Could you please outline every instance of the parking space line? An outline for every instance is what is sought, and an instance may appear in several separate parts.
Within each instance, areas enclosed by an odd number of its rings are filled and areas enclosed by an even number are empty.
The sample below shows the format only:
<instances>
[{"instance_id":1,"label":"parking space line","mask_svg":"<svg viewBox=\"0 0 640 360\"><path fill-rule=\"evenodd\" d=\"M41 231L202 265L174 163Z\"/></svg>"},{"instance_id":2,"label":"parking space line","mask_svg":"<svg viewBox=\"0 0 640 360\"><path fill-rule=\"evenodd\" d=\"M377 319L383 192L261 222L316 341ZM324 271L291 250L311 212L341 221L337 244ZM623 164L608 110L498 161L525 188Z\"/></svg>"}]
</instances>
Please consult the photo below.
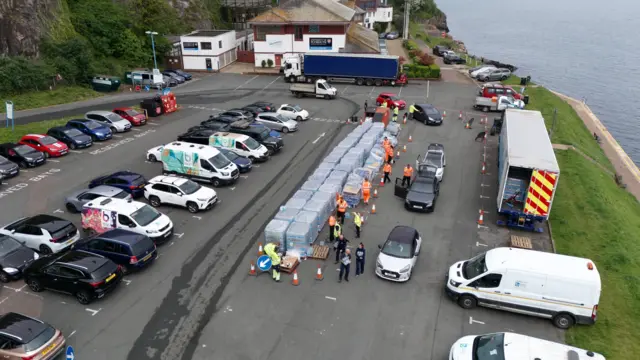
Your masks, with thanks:
<instances>
[{"instance_id":1,"label":"parking space line","mask_svg":"<svg viewBox=\"0 0 640 360\"><path fill-rule=\"evenodd\" d=\"M172 235L179 237L177 238L182 238L184 234L185 233L175 233Z\"/></svg>"},{"instance_id":2,"label":"parking space line","mask_svg":"<svg viewBox=\"0 0 640 360\"><path fill-rule=\"evenodd\" d=\"M57 163L61 162L59 160L49 159L48 161L56 163Z\"/></svg>"},{"instance_id":3,"label":"parking space line","mask_svg":"<svg viewBox=\"0 0 640 360\"><path fill-rule=\"evenodd\" d=\"M485 323L480 321L474 320L473 319L471 316L469 319L469 324L477 323L480 324L485 324Z\"/></svg>"},{"instance_id":4,"label":"parking space line","mask_svg":"<svg viewBox=\"0 0 640 360\"><path fill-rule=\"evenodd\" d=\"M4 299L0 300L0 304L4 303L5 301L9 299L9 297L5 297Z\"/></svg>"},{"instance_id":5,"label":"parking space line","mask_svg":"<svg viewBox=\"0 0 640 360\"><path fill-rule=\"evenodd\" d=\"M234 91L238 90L238 89L254 80L255 79L259 77L259 75L257 75L252 78L248 80L244 83L240 85L233 90Z\"/></svg>"},{"instance_id":6,"label":"parking space line","mask_svg":"<svg viewBox=\"0 0 640 360\"><path fill-rule=\"evenodd\" d=\"M198 219L196 220L201 220L202 218L203 217L193 215L192 217Z\"/></svg>"},{"instance_id":7,"label":"parking space line","mask_svg":"<svg viewBox=\"0 0 640 360\"><path fill-rule=\"evenodd\" d=\"M94 316L102 310L102 308L97 309L99 310L95 310L87 308L85 310L91 313L91 316Z\"/></svg>"},{"instance_id":8,"label":"parking space line","mask_svg":"<svg viewBox=\"0 0 640 360\"><path fill-rule=\"evenodd\" d=\"M122 135L118 135L114 134L113 137L120 138L124 137Z\"/></svg>"},{"instance_id":9,"label":"parking space line","mask_svg":"<svg viewBox=\"0 0 640 360\"><path fill-rule=\"evenodd\" d=\"M148 122L147 124L155 126L160 126L160 124Z\"/></svg>"},{"instance_id":10,"label":"parking space line","mask_svg":"<svg viewBox=\"0 0 640 360\"><path fill-rule=\"evenodd\" d=\"M477 242L476 241L476 246L483 247L488 247L488 245Z\"/></svg>"},{"instance_id":11,"label":"parking space line","mask_svg":"<svg viewBox=\"0 0 640 360\"><path fill-rule=\"evenodd\" d=\"M76 332L76 330L73 330L67 338L67 339L73 336Z\"/></svg>"},{"instance_id":12,"label":"parking space line","mask_svg":"<svg viewBox=\"0 0 640 360\"><path fill-rule=\"evenodd\" d=\"M343 91L342 90L342 94L345 94L346 90L348 89L350 85L347 85Z\"/></svg>"},{"instance_id":13,"label":"parking space line","mask_svg":"<svg viewBox=\"0 0 640 360\"><path fill-rule=\"evenodd\" d=\"M401 91L402 93L403 86L401 86L399 92L398 91L398 96L401 96Z\"/></svg>"},{"instance_id":14,"label":"parking space line","mask_svg":"<svg viewBox=\"0 0 640 360\"><path fill-rule=\"evenodd\" d=\"M282 77L280 76L278 76L278 77L267 85L261 90L264 90L268 88L268 87L274 83L279 79Z\"/></svg>"},{"instance_id":15,"label":"parking space line","mask_svg":"<svg viewBox=\"0 0 640 360\"><path fill-rule=\"evenodd\" d=\"M126 283L126 286L130 285L131 281L132 280L128 280L124 279L122 281Z\"/></svg>"},{"instance_id":16,"label":"parking space line","mask_svg":"<svg viewBox=\"0 0 640 360\"><path fill-rule=\"evenodd\" d=\"M132 128L132 131L137 131L138 132L142 130L136 128Z\"/></svg>"},{"instance_id":17,"label":"parking space line","mask_svg":"<svg viewBox=\"0 0 640 360\"><path fill-rule=\"evenodd\" d=\"M374 90L375 90L375 86L373 87L372 88L369 93L368 96L371 97Z\"/></svg>"},{"instance_id":18,"label":"parking space line","mask_svg":"<svg viewBox=\"0 0 640 360\"><path fill-rule=\"evenodd\" d=\"M68 150L71 152L76 153L80 153L80 154L84 152L76 150Z\"/></svg>"},{"instance_id":19,"label":"parking space line","mask_svg":"<svg viewBox=\"0 0 640 360\"><path fill-rule=\"evenodd\" d=\"M334 297L325 296L325 298L331 300L336 301L338 300Z\"/></svg>"}]
</instances>

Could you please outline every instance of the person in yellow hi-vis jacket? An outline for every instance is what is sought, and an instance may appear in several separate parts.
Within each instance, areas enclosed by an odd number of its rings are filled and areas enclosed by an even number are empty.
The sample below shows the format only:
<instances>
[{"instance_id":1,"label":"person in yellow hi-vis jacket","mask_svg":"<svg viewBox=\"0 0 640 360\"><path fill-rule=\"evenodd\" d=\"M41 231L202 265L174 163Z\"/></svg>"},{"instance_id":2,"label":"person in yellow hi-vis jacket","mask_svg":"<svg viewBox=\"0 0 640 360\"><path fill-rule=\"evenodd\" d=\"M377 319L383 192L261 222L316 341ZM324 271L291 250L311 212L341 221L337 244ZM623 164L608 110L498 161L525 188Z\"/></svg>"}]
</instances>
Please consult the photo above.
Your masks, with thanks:
<instances>
[{"instance_id":1,"label":"person in yellow hi-vis jacket","mask_svg":"<svg viewBox=\"0 0 640 360\"><path fill-rule=\"evenodd\" d=\"M362 221L361 215L357 212L355 212L353 213L354 217L354 222L356 230L356 238L360 238L360 233L361 229Z\"/></svg>"},{"instance_id":2,"label":"person in yellow hi-vis jacket","mask_svg":"<svg viewBox=\"0 0 640 360\"><path fill-rule=\"evenodd\" d=\"M416 110L415 104L411 104L413 105L410 105L409 110L409 120L412 120L413 119L413 115Z\"/></svg>"},{"instance_id":3,"label":"person in yellow hi-vis jacket","mask_svg":"<svg viewBox=\"0 0 640 360\"><path fill-rule=\"evenodd\" d=\"M399 115L399 107L397 106L393 106L393 117L392 121L395 122L397 122L397 119Z\"/></svg>"},{"instance_id":4,"label":"person in yellow hi-vis jacket","mask_svg":"<svg viewBox=\"0 0 640 360\"><path fill-rule=\"evenodd\" d=\"M272 264L273 274L273 280L280 283L280 265L281 261L279 253L279 246L273 243L268 243L264 248L265 254L269 256L271 260Z\"/></svg>"}]
</instances>

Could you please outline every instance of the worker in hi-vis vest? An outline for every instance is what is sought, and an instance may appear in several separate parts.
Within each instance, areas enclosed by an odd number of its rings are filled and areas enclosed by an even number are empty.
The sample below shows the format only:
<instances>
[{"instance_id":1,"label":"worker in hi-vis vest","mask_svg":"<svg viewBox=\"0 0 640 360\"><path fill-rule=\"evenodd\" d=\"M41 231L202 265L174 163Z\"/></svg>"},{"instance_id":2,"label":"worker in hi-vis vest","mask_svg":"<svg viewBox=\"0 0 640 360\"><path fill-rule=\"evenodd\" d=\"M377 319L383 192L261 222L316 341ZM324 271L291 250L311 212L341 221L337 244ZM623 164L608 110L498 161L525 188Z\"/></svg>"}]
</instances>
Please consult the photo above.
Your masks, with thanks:
<instances>
[{"instance_id":1,"label":"worker in hi-vis vest","mask_svg":"<svg viewBox=\"0 0 640 360\"><path fill-rule=\"evenodd\" d=\"M413 105L410 105L409 110L409 120L412 120L413 119L413 115L416 110L415 104L411 104Z\"/></svg>"},{"instance_id":2,"label":"worker in hi-vis vest","mask_svg":"<svg viewBox=\"0 0 640 360\"><path fill-rule=\"evenodd\" d=\"M268 243L264 248L265 254L269 256L271 260L272 264L273 274L273 280L280 283L280 267L281 259L279 253L279 246L273 243Z\"/></svg>"},{"instance_id":3,"label":"worker in hi-vis vest","mask_svg":"<svg viewBox=\"0 0 640 360\"><path fill-rule=\"evenodd\" d=\"M336 217L332 214L329 218L328 222L329 224L329 241L332 242L333 242L335 238L334 236L334 232L336 224Z\"/></svg>"},{"instance_id":4,"label":"worker in hi-vis vest","mask_svg":"<svg viewBox=\"0 0 640 360\"><path fill-rule=\"evenodd\" d=\"M364 204L368 204L369 202L371 190L372 185L371 184L369 180L365 178L362 186L363 196Z\"/></svg>"}]
</instances>

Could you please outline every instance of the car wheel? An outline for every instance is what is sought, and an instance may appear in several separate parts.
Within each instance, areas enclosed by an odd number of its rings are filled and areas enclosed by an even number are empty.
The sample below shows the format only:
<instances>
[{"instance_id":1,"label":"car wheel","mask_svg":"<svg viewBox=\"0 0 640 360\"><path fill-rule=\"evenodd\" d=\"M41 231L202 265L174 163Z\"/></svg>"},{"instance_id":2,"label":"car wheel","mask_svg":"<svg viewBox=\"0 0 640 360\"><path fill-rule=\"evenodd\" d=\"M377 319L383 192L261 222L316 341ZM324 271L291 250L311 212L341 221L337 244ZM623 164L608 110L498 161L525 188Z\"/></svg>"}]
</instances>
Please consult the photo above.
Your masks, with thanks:
<instances>
[{"instance_id":1,"label":"car wheel","mask_svg":"<svg viewBox=\"0 0 640 360\"><path fill-rule=\"evenodd\" d=\"M90 295L85 291L80 291L76 293L75 296L79 303L86 305L90 303L91 301L92 300Z\"/></svg>"},{"instance_id":2,"label":"car wheel","mask_svg":"<svg viewBox=\"0 0 640 360\"><path fill-rule=\"evenodd\" d=\"M471 309L476 307L477 305L477 300L474 296L468 295L463 295L459 298L458 302L459 306L465 309Z\"/></svg>"},{"instance_id":3,"label":"car wheel","mask_svg":"<svg viewBox=\"0 0 640 360\"><path fill-rule=\"evenodd\" d=\"M150 154L148 158L149 161L152 162L156 162L158 161L155 155L151 154Z\"/></svg>"},{"instance_id":4,"label":"car wheel","mask_svg":"<svg viewBox=\"0 0 640 360\"><path fill-rule=\"evenodd\" d=\"M211 183L214 187L218 187L222 184L221 183L220 179L214 178L212 178Z\"/></svg>"},{"instance_id":5,"label":"car wheel","mask_svg":"<svg viewBox=\"0 0 640 360\"><path fill-rule=\"evenodd\" d=\"M150 196L149 199L150 204L154 207L158 207L162 204L161 203L160 199L156 196Z\"/></svg>"},{"instance_id":6,"label":"car wheel","mask_svg":"<svg viewBox=\"0 0 640 360\"><path fill-rule=\"evenodd\" d=\"M287 127L283 127L281 131L283 132L281 133L285 133L285 134L289 132L289 129Z\"/></svg>"},{"instance_id":7,"label":"car wheel","mask_svg":"<svg viewBox=\"0 0 640 360\"><path fill-rule=\"evenodd\" d=\"M301 116L297 116L296 119L297 122L301 122L303 120Z\"/></svg>"},{"instance_id":8,"label":"car wheel","mask_svg":"<svg viewBox=\"0 0 640 360\"><path fill-rule=\"evenodd\" d=\"M115 127L110 127L111 132L112 132L114 135L117 131Z\"/></svg>"},{"instance_id":9,"label":"car wheel","mask_svg":"<svg viewBox=\"0 0 640 360\"><path fill-rule=\"evenodd\" d=\"M23 161L22 160L19 164L19 167L24 169L28 167L27 163Z\"/></svg>"},{"instance_id":10,"label":"car wheel","mask_svg":"<svg viewBox=\"0 0 640 360\"><path fill-rule=\"evenodd\" d=\"M72 204L71 203L67 203L65 207L71 213L77 213L78 211L76 207Z\"/></svg>"},{"instance_id":11,"label":"car wheel","mask_svg":"<svg viewBox=\"0 0 640 360\"><path fill-rule=\"evenodd\" d=\"M34 279L29 279L27 282L27 284L31 290L31 291L36 292L41 292L43 289L41 284L38 280Z\"/></svg>"},{"instance_id":12,"label":"car wheel","mask_svg":"<svg viewBox=\"0 0 640 360\"><path fill-rule=\"evenodd\" d=\"M567 329L574 325L575 323L573 316L567 313L560 313L553 318L553 325L561 329Z\"/></svg>"},{"instance_id":13,"label":"car wheel","mask_svg":"<svg viewBox=\"0 0 640 360\"><path fill-rule=\"evenodd\" d=\"M98 141L98 140L97 136L93 135L91 135L92 141L94 142Z\"/></svg>"},{"instance_id":14,"label":"car wheel","mask_svg":"<svg viewBox=\"0 0 640 360\"><path fill-rule=\"evenodd\" d=\"M507 80L508 77L507 76L503 76L501 79L502 81Z\"/></svg>"},{"instance_id":15,"label":"car wheel","mask_svg":"<svg viewBox=\"0 0 640 360\"><path fill-rule=\"evenodd\" d=\"M197 213L199 210L199 208L197 204L193 202L188 202L186 205L189 212L193 213Z\"/></svg>"},{"instance_id":16,"label":"car wheel","mask_svg":"<svg viewBox=\"0 0 640 360\"><path fill-rule=\"evenodd\" d=\"M40 245L39 250L41 254L46 255L50 254L52 253L52 249L49 246L45 245Z\"/></svg>"},{"instance_id":17,"label":"car wheel","mask_svg":"<svg viewBox=\"0 0 640 360\"><path fill-rule=\"evenodd\" d=\"M75 143L71 142L68 146L69 146L69 148L73 150L77 148L76 147Z\"/></svg>"},{"instance_id":18,"label":"car wheel","mask_svg":"<svg viewBox=\"0 0 640 360\"><path fill-rule=\"evenodd\" d=\"M9 275L5 272L4 271L0 271L0 282L5 283L7 283L11 281L11 279Z\"/></svg>"},{"instance_id":19,"label":"car wheel","mask_svg":"<svg viewBox=\"0 0 640 360\"><path fill-rule=\"evenodd\" d=\"M45 157L45 158L49 158L50 156L51 155L47 152L43 152Z\"/></svg>"},{"instance_id":20,"label":"car wheel","mask_svg":"<svg viewBox=\"0 0 640 360\"><path fill-rule=\"evenodd\" d=\"M489 111L489 107L485 106L482 108L483 113L484 112L488 112Z\"/></svg>"}]
</instances>

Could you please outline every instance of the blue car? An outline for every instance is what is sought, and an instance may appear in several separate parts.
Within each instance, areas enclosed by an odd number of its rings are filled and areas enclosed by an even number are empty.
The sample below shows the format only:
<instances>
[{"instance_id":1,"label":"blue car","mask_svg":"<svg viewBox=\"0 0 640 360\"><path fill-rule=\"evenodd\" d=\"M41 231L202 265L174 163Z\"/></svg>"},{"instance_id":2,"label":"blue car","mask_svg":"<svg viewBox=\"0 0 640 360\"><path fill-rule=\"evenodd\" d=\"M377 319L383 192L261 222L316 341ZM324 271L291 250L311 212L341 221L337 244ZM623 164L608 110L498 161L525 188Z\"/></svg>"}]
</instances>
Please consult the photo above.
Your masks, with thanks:
<instances>
[{"instance_id":1,"label":"blue car","mask_svg":"<svg viewBox=\"0 0 640 360\"><path fill-rule=\"evenodd\" d=\"M120 171L114 173L96 178L90 181L88 188L93 188L102 185L112 186L123 190L131 194L135 198L143 195L145 186L147 182L143 175L128 171Z\"/></svg>"},{"instance_id":2,"label":"blue car","mask_svg":"<svg viewBox=\"0 0 640 360\"><path fill-rule=\"evenodd\" d=\"M192 79L192 75L183 71L179 69L175 69L177 70L167 70L167 72L171 72L183 77L188 81Z\"/></svg>"},{"instance_id":3,"label":"blue car","mask_svg":"<svg viewBox=\"0 0 640 360\"><path fill-rule=\"evenodd\" d=\"M111 260L125 269L125 273L141 269L152 263L157 257L156 245L148 236L127 230L119 229L113 229L91 238L84 239L77 242L74 246L74 250L82 250L103 256Z\"/></svg>"},{"instance_id":4,"label":"blue car","mask_svg":"<svg viewBox=\"0 0 640 360\"><path fill-rule=\"evenodd\" d=\"M232 162L236 165L241 173L245 173L251 170L252 166L252 161L245 157L239 155L234 152L224 148L218 148L219 151Z\"/></svg>"},{"instance_id":5,"label":"blue car","mask_svg":"<svg viewBox=\"0 0 640 360\"><path fill-rule=\"evenodd\" d=\"M99 122L93 120L87 119L75 119L70 121L65 125L68 127L74 128L85 134L90 136L93 141L105 141L111 139L113 134L108 126L104 125Z\"/></svg>"},{"instance_id":6,"label":"blue car","mask_svg":"<svg viewBox=\"0 0 640 360\"><path fill-rule=\"evenodd\" d=\"M280 132L273 130L270 129L265 125L255 121L250 124L251 127L253 127L270 130L269 131L269 135L278 139L280 139L282 138L282 134Z\"/></svg>"}]
</instances>

